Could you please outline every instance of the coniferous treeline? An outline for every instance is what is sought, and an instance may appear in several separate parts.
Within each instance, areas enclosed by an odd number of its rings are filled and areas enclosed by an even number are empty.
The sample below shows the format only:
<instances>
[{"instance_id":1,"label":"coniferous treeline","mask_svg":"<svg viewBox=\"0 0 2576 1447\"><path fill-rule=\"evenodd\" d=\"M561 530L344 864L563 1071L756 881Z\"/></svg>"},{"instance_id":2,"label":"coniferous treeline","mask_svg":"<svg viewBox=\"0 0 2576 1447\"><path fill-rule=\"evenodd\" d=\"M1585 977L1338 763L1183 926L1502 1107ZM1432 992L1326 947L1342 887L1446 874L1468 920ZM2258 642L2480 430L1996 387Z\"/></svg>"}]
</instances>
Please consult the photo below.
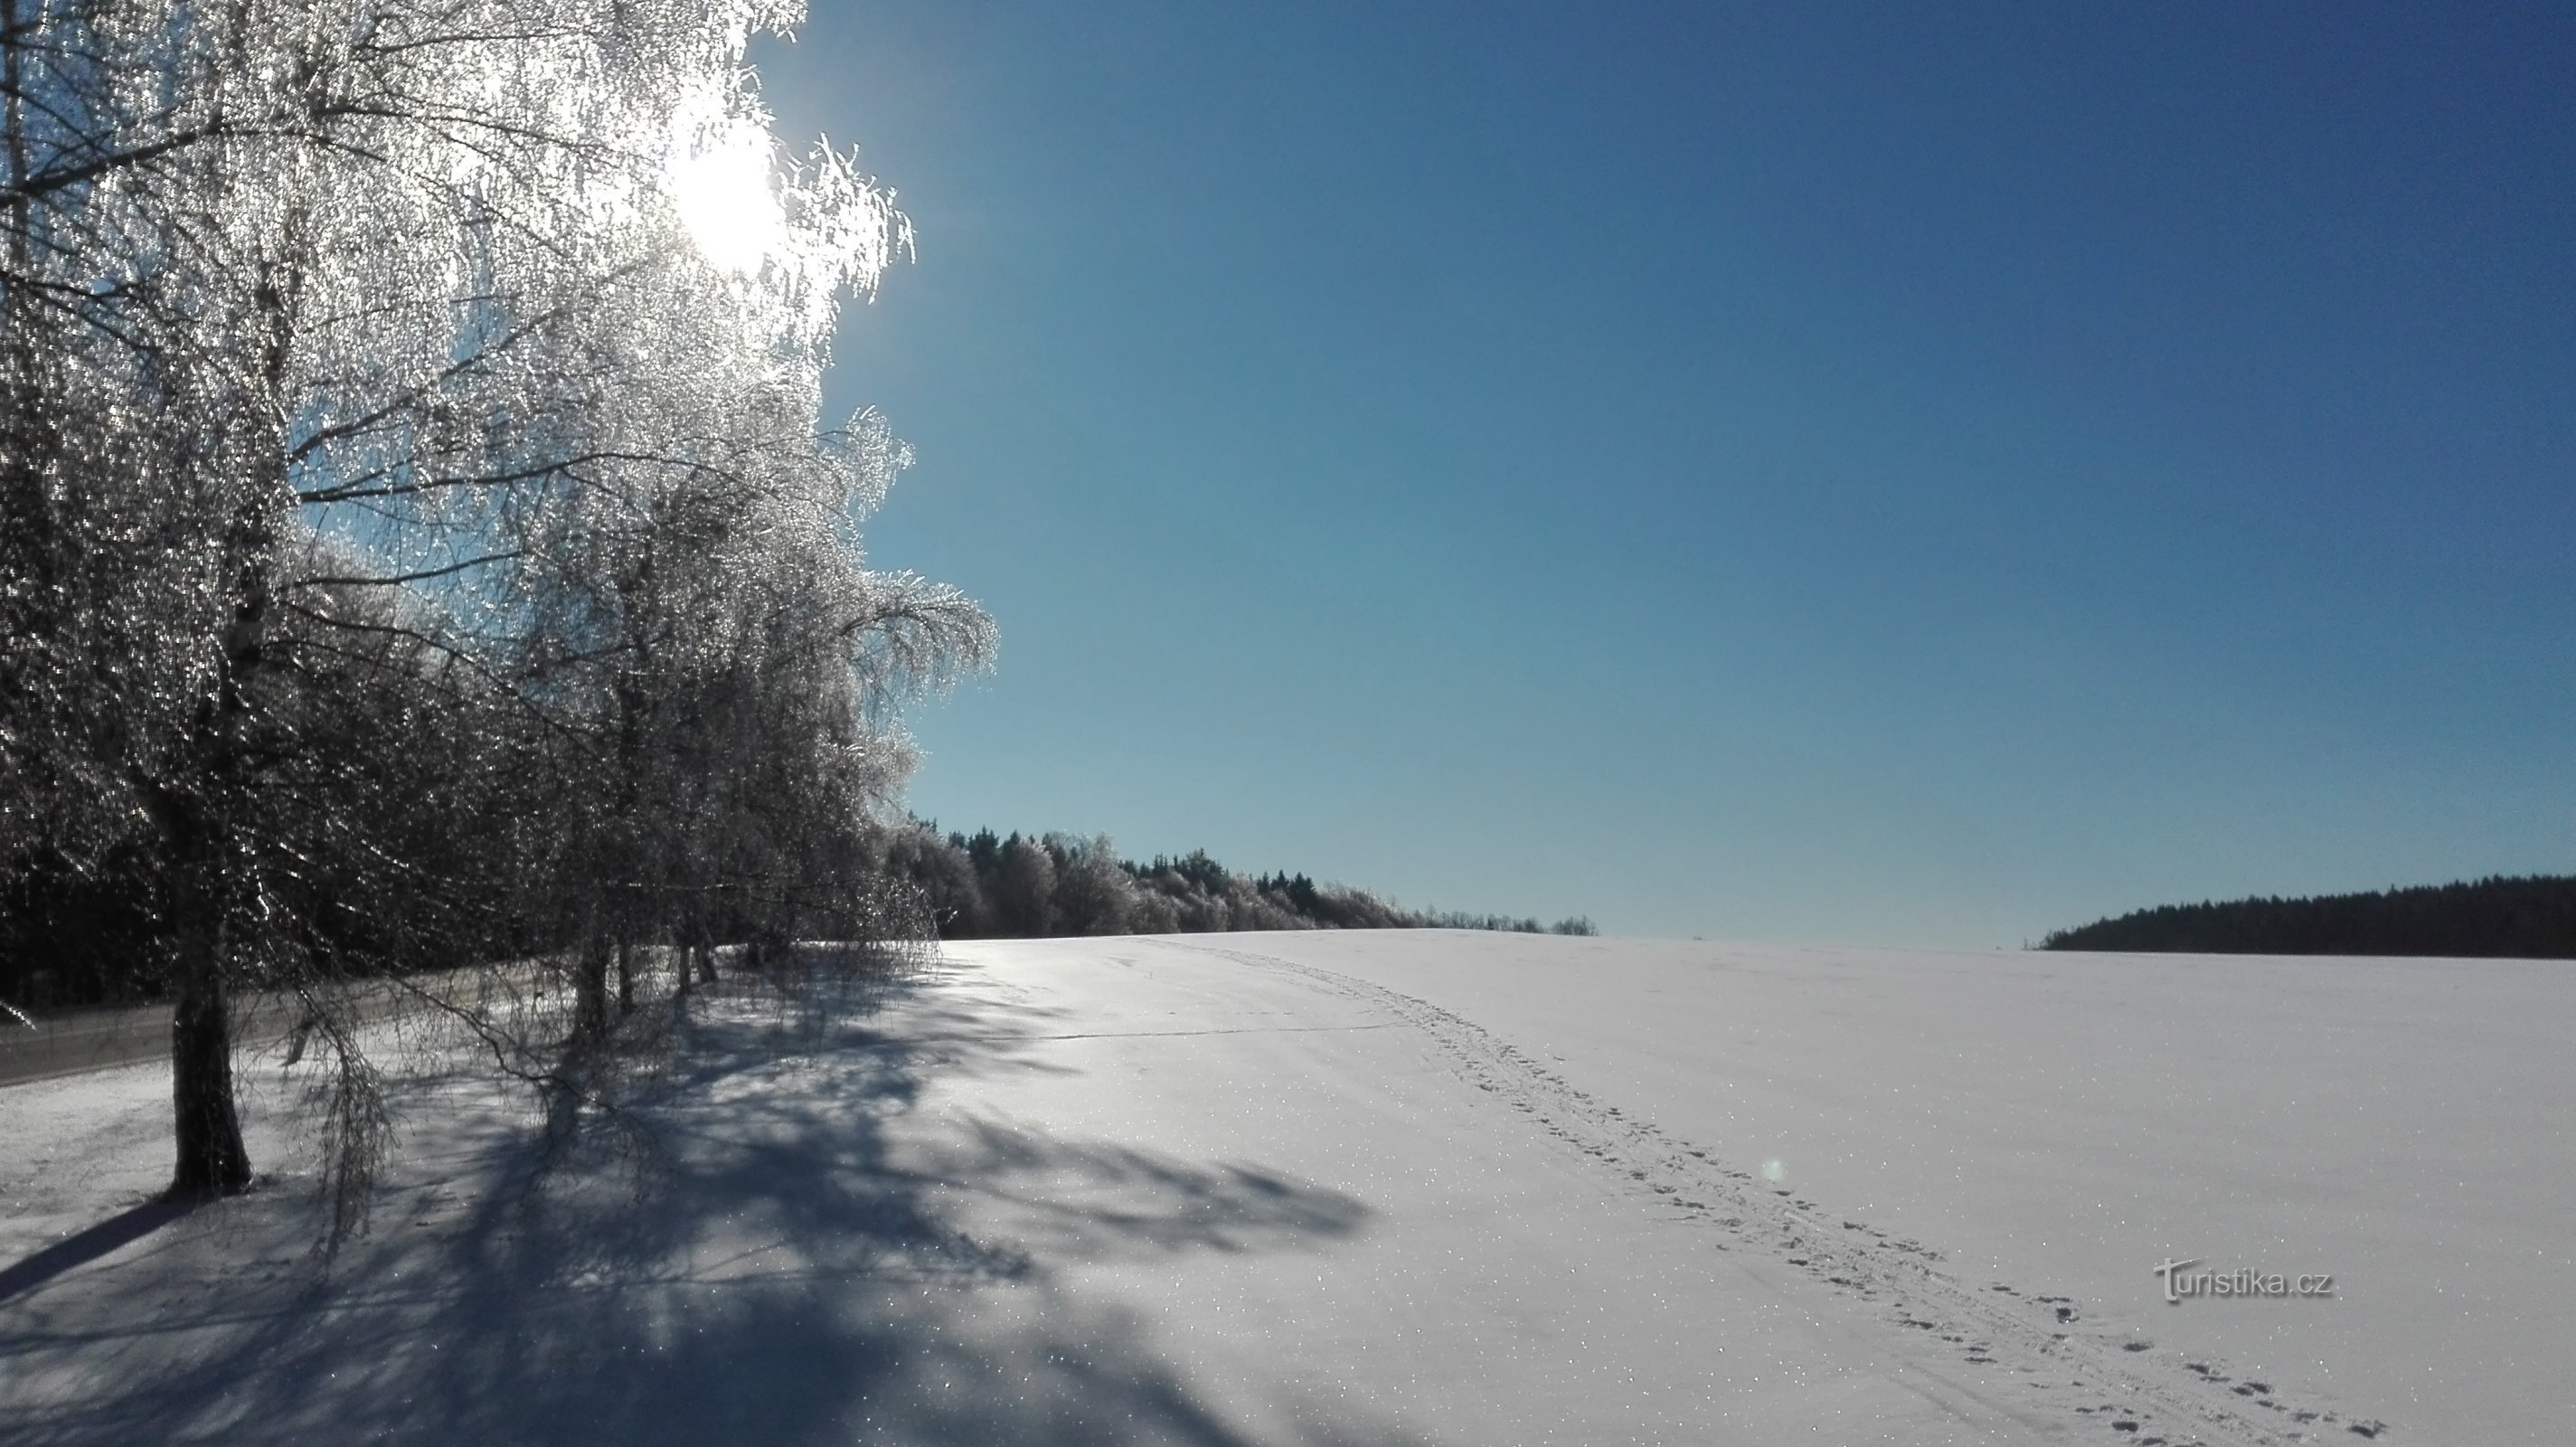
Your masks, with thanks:
<instances>
[{"instance_id":1,"label":"coniferous treeline","mask_svg":"<svg viewBox=\"0 0 2576 1447\"><path fill-rule=\"evenodd\" d=\"M2040 948L2083 951L2549 958L2576 958L2576 877L2495 877L2470 882L2311 898L2262 898L2157 907L2048 934Z\"/></svg>"},{"instance_id":2,"label":"coniferous treeline","mask_svg":"<svg viewBox=\"0 0 2576 1447\"><path fill-rule=\"evenodd\" d=\"M1178 859L1160 856L1144 863L1120 858L1107 836L940 833L934 824L916 821L889 832L884 841L884 873L918 886L942 937L954 939L1271 930L1444 927L1581 935L1596 933L1588 918L1574 917L1548 925L1534 918L1406 910L1362 889L1315 882L1305 874L1240 875L1198 850Z\"/></svg>"}]
</instances>

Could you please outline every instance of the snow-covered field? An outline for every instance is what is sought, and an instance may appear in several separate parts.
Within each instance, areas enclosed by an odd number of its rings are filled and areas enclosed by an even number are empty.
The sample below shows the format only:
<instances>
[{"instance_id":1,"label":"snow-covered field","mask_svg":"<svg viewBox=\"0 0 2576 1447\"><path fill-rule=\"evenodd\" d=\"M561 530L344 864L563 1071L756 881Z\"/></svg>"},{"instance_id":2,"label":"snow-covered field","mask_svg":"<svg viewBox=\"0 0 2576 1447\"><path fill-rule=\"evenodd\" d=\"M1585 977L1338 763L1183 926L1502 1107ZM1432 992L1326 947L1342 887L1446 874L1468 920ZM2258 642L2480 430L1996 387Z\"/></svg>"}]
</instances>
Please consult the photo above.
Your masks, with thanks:
<instances>
[{"instance_id":1,"label":"snow-covered field","mask_svg":"<svg viewBox=\"0 0 2576 1447\"><path fill-rule=\"evenodd\" d=\"M423 1071L403 1087L404 1146L370 1234L322 1271L281 1110L292 1088L274 1058L252 1062L254 1149L286 1179L233 1204L173 1219L137 1205L166 1174L166 1070L125 1067L0 1092L0 1439L25 1444L147 1441L1505 1443L2358 1442L2496 1444L2576 1441L2576 966L2545 963L1882 952L1405 932L1003 942L954 946L933 977L817 1027L758 1002L711 1003L645 1111L663 1155L639 1168L577 1155L532 1190L525 1105L471 1079ZM2163 1300L2158 1264L2185 1257L2204 1270L2333 1275L2332 1297Z\"/></svg>"}]
</instances>

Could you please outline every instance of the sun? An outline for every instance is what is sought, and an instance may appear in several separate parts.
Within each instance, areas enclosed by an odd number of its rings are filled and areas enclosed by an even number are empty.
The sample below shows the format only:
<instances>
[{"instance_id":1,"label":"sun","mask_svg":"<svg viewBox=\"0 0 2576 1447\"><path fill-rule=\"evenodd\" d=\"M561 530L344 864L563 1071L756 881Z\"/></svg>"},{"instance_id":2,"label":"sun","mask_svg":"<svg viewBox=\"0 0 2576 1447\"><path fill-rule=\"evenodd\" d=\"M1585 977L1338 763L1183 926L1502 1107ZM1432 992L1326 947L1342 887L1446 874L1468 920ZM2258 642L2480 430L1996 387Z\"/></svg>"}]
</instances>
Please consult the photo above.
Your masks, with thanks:
<instances>
[{"instance_id":1,"label":"sun","mask_svg":"<svg viewBox=\"0 0 2576 1447\"><path fill-rule=\"evenodd\" d=\"M756 274L785 238L785 216L773 181L773 143L766 127L738 123L675 145L665 169L665 185L679 216L701 254L714 266L745 275Z\"/></svg>"}]
</instances>

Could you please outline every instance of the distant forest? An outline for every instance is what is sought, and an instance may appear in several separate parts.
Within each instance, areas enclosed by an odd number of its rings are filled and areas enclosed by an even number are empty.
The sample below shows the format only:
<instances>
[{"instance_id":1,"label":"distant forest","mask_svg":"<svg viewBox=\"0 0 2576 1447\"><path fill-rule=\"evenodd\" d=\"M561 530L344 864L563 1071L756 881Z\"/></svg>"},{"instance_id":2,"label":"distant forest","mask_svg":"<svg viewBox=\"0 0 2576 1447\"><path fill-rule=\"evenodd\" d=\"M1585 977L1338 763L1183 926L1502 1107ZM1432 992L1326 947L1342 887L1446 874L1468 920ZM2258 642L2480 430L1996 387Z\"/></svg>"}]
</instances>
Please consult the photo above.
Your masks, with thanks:
<instances>
[{"instance_id":1,"label":"distant forest","mask_svg":"<svg viewBox=\"0 0 2576 1447\"><path fill-rule=\"evenodd\" d=\"M2310 898L2251 898L2229 902L2162 906L2051 933L2040 942L2043 949L2083 951L2576 958L2576 877L2497 877L2472 882Z\"/></svg>"},{"instance_id":2,"label":"distant forest","mask_svg":"<svg viewBox=\"0 0 2576 1447\"><path fill-rule=\"evenodd\" d=\"M1147 864L1120 858L1107 836L940 833L934 824L917 821L884 839L882 874L918 887L940 938L961 939L1333 928L1458 928L1577 935L1596 933L1588 918L1576 917L1545 924L1533 917L1406 910L1360 888L1316 883L1305 874L1240 875L1198 850L1179 858L1157 856Z\"/></svg>"}]
</instances>

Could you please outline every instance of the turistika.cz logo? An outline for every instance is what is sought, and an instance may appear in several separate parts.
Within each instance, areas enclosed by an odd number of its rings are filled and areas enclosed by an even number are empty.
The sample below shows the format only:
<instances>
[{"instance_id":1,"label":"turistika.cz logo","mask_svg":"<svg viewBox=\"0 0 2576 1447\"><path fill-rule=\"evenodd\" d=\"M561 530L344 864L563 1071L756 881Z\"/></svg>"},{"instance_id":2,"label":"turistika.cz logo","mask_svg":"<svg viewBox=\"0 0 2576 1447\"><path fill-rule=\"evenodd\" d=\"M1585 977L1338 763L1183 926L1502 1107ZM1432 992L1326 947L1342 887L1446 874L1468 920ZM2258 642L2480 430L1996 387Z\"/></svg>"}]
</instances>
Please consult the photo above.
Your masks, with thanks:
<instances>
[{"instance_id":1,"label":"turistika.cz logo","mask_svg":"<svg viewBox=\"0 0 2576 1447\"><path fill-rule=\"evenodd\" d=\"M2334 1296L2334 1276L2330 1273L2308 1273L2290 1275L2240 1268L2228 1271L2191 1270L2201 1264L2201 1257L2166 1261L2153 1270L2163 1281L2164 1301L2176 1305L2189 1298L2313 1298Z\"/></svg>"}]
</instances>

